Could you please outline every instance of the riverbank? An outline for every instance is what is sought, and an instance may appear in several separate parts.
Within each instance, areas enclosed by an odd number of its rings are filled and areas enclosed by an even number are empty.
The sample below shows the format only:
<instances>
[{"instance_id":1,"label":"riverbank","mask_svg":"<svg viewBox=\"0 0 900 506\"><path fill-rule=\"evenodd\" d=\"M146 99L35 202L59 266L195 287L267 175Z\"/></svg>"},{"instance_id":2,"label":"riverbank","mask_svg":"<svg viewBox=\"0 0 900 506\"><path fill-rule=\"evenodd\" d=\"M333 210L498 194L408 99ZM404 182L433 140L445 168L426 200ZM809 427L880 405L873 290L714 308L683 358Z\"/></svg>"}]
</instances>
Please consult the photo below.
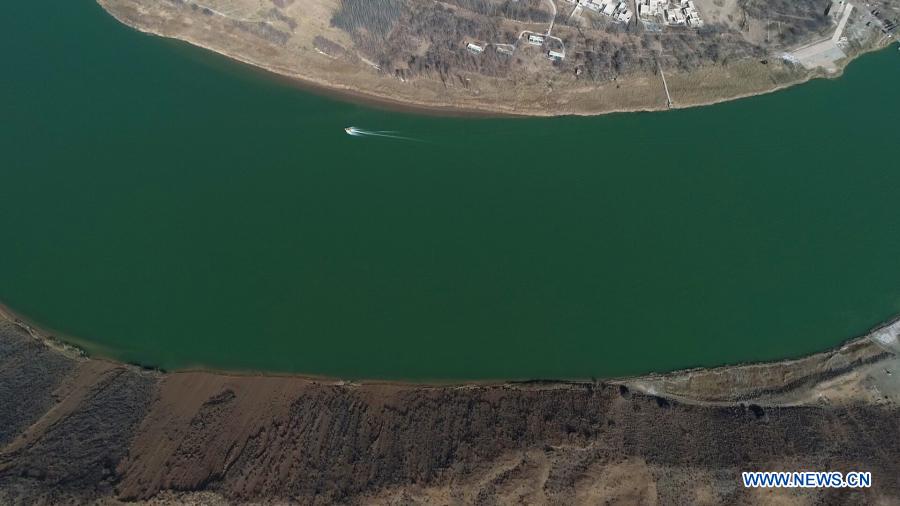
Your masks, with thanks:
<instances>
[{"instance_id":1,"label":"riverbank","mask_svg":"<svg viewBox=\"0 0 900 506\"><path fill-rule=\"evenodd\" d=\"M32 61L47 61L10 82L14 99L5 143L4 184L13 189L0 205L10 247L0 249L1 299L48 326L105 347L121 361L178 370L202 367L323 374L330 377L422 380L621 377L695 367L803 356L833 346L898 312L897 236L883 232L900 226L890 204L898 173L888 169L894 140L886 123L899 106L889 86L897 72L895 50L873 55L848 70L846 78L718 107L667 114L523 121L463 121L384 113L299 93L180 43L147 37L121 25L93 3L75 4L62 11L32 8L21 32L46 30L31 54L14 50L23 69ZM409 143L346 136L345 125L391 130L429 142ZM76 56L64 50L79 32L95 35ZM850 170L866 151L866 172ZM703 133L715 135L719 142L703 143Z\"/></svg>"},{"instance_id":2,"label":"riverbank","mask_svg":"<svg viewBox=\"0 0 900 506\"><path fill-rule=\"evenodd\" d=\"M548 85L543 74L511 80L471 76L462 79L478 85L456 86L424 79L410 81L389 77L378 71L359 67L333 58L313 47L287 48L274 45L245 32L235 31L216 16L204 16L157 10L132 0L97 0L101 7L120 22L145 34L176 39L290 80L302 88L346 100L387 109L447 116L523 116L527 117L572 116L589 116L625 112L648 112L704 106L771 93L818 78L837 78L853 59L868 52L880 49L890 43L889 39L881 38L837 63L835 71L809 70L787 63L779 57L737 60L721 66L701 66L690 72L666 73L666 79L673 102L669 105L661 76L654 72L634 72L610 81L590 84L578 83L570 76L549 76L550 81L560 82ZM327 36L338 38L338 34L328 31ZM312 44L307 35L302 44ZM469 86L479 86L474 92Z\"/></svg>"},{"instance_id":3,"label":"riverbank","mask_svg":"<svg viewBox=\"0 0 900 506\"><path fill-rule=\"evenodd\" d=\"M875 327L864 335L851 338L833 348L801 357L793 357L772 361L730 364L717 367L693 368L629 377L606 377L598 379L616 384L625 384L651 395L661 394L688 402L723 403L768 398L774 393L795 390L803 386L810 386L812 382L852 372L862 366L880 362L900 352L900 317L895 317ZM163 370L152 364L132 363L128 365L144 370L160 373L191 374L195 373L245 377L263 377L284 378L336 385L355 384L432 387L481 386L516 383L583 384L587 378L537 378L517 380L478 380L461 378L436 381L412 381L356 378L351 380L323 375L252 370L226 370L209 367L180 368L174 371ZM88 359L115 365L122 365L112 351L105 352L89 341L49 330L17 313L0 302L0 321L15 326L36 340L71 359Z\"/></svg>"},{"instance_id":4,"label":"riverbank","mask_svg":"<svg viewBox=\"0 0 900 506\"><path fill-rule=\"evenodd\" d=\"M482 501L585 504L606 500L651 503L692 502L767 503L788 500L797 505L833 501L857 503L897 500L900 404L900 388L889 389L898 375L898 357L865 338L803 360L685 372L614 382L541 382L431 386L378 383L334 383L294 377L243 376L197 372L163 373L62 353L22 327L0 320L0 403L17 409L0 411L0 502L122 501L232 503L252 502L363 503L402 501L409 504L476 503ZM740 471L771 469L865 470L873 472L873 488L863 490L755 490L739 487ZM728 399L720 398L726 384Z\"/></svg>"},{"instance_id":5,"label":"riverbank","mask_svg":"<svg viewBox=\"0 0 900 506\"><path fill-rule=\"evenodd\" d=\"M759 400L776 392L792 390L809 385L813 378L837 376L873 363L878 363L900 353L900 316L875 327L864 335L851 338L831 349L801 357L792 357L774 361L742 363L711 367L692 368L630 377L598 378L602 381L626 385L652 395L661 394L688 402L725 403L754 399ZM351 384L434 387L481 386L536 383L583 384L588 379L546 378L501 381L464 379L436 381L416 381L369 379L347 380L343 378L297 373L227 370L205 367L191 368L166 371L152 365L131 363L127 365L162 374L210 374L234 377L262 377L285 378L338 385ZM43 328L0 302L0 321L15 327L37 341L70 359L80 360L85 359L117 365L125 365L108 354L92 355L87 348L86 341Z\"/></svg>"}]
</instances>

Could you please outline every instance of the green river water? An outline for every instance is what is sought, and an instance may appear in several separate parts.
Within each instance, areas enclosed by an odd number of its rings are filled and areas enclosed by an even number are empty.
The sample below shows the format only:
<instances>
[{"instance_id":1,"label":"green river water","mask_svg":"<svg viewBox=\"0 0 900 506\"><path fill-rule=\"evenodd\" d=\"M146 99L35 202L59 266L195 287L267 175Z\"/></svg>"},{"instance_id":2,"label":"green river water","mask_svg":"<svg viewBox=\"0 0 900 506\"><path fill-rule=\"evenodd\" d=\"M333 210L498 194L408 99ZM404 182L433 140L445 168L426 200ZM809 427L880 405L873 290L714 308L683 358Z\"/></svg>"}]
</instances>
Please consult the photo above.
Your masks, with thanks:
<instances>
[{"instance_id":1,"label":"green river water","mask_svg":"<svg viewBox=\"0 0 900 506\"><path fill-rule=\"evenodd\" d=\"M900 164L897 159L900 106L900 56L894 48L861 58L838 80L818 81L775 94L692 110L586 118L522 119L439 118L390 112L327 99L182 43L146 36L120 25L89 0L54 3L14 2L6 6L7 25L0 36L7 61L0 86L0 301L40 324L72 337L91 352L159 367L285 371L359 378L449 379L601 377L797 356L835 345L900 312ZM346 135L342 129L347 126L395 131L416 141Z\"/></svg>"}]
</instances>

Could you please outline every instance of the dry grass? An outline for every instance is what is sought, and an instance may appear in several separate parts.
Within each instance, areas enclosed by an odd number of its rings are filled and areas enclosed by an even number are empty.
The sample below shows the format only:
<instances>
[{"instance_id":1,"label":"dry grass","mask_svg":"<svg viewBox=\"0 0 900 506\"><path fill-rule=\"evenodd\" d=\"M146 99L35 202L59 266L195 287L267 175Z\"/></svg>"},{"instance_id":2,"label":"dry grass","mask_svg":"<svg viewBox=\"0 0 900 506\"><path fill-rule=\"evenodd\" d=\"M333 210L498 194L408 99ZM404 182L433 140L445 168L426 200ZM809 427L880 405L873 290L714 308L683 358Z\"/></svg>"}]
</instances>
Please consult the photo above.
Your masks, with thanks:
<instances>
[{"instance_id":1,"label":"dry grass","mask_svg":"<svg viewBox=\"0 0 900 506\"><path fill-rule=\"evenodd\" d=\"M655 69L656 58L660 56L676 106L703 104L763 92L806 79L809 74L772 62L764 66L758 58L730 59L726 65L705 64L701 54L689 72L672 70L683 65L673 45L677 39L681 53L705 35L672 32L642 48L639 34L622 33L596 34L560 24L555 32L568 41L570 57L560 66L552 65L538 48L521 48L503 68L488 73L483 64L465 65L436 72L415 74L406 60L374 57L358 46L359 37L335 25L335 15L346 0L188 0L183 4L159 0L97 0L106 9L124 23L147 32L177 38L285 76L299 79L308 84L366 100L445 110L535 115L596 114L616 111L665 109L666 102L661 80ZM630 43L632 62L625 61L623 73L613 71L590 79L584 71L576 78L576 71L585 59L578 49L580 43L601 53ZM703 5L711 5L722 23L733 23L737 0L697 0ZM425 34L404 33L412 55L426 56L434 44ZM499 31L514 33L530 25L501 19ZM473 13L453 4L464 24L476 22ZM729 51L731 36L715 34L723 51ZM463 50L449 47L441 55L462 51L459 58L474 58ZM191 6L191 1L215 10L213 15ZM430 0L406 0L411 6L429 4ZM358 8L355 16L344 20L350 22L366 13ZM462 45L466 39L462 36L451 44ZM380 37L397 37L397 30ZM240 21L246 17L263 21ZM393 67L379 71L377 65ZM608 39L611 49L600 41ZM397 5L404 0L389 0Z\"/></svg>"}]
</instances>

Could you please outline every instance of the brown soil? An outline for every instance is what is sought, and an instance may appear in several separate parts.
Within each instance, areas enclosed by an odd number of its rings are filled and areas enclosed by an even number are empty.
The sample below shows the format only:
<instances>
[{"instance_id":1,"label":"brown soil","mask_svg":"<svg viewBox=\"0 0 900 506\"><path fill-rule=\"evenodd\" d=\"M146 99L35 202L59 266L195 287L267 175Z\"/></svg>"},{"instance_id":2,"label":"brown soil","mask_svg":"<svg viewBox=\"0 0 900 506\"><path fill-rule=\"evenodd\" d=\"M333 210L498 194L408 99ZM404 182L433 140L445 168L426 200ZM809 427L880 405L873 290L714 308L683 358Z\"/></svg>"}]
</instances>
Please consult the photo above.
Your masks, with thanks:
<instances>
[{"instance_id":1,"label":"brown soil","mask_svg":"<svg viewBox=\"0 0 900 506\"><path fill-rule=\"evenodd\" d=\"M667 106L665 90L656 69L640 68L606 81L587 81L577 78L571 68L564 71L554 69L536 48L523 47L523 63L508 76L499 78L459 69L450 80L425 77L401 79L373 68L373 63L358 50L348 34L330 24L330 17L339 4L339 0L307 0L289 4L282 10L298 27L284 32L286 39L272 42L261 35L235 28L235 19L188 8L184 2L153 0L98 0L99 4L122 23L144 32L179 39L333 94L379 105L453 114L462 112L534 116L603 114L612 112L665 110ZM665 69L674 108L704 105L773 91L826 74L785 64L778 56L764 60L745 58L718 65L701 65L688 72L675 69ZM245 7L236 11L229 2L226 11L254 15L250 0L230 0L234 4ZM884 41L867 40L861 52L883 46ZM220 6L226 0L215 0L200 3ZM723 26L736 23L722 20ZM576 33L571 27L560 28Z\"/></svg>"},{"instance_id":2,"label":"brown soil","mask_svg":"<svg viewBox=\"0 0 900 506\"><path fill-rule=\"evenodd\" d=\"M143 501L154 504L278 503L421 504L594 504L612 502L651 504L782 503L887 503L900 500L900 403L896 353L864 337L835 350L794 361L692 371L609 382L547 382L438 386L373 383L358 384L294 377L272 377L189 372L165 374L64 353L24 322L0 320L0 453L0 504ZM741 470L871 470L875 486L864 490L745 490L739 483Z\"/></svg>"}]
</instances>

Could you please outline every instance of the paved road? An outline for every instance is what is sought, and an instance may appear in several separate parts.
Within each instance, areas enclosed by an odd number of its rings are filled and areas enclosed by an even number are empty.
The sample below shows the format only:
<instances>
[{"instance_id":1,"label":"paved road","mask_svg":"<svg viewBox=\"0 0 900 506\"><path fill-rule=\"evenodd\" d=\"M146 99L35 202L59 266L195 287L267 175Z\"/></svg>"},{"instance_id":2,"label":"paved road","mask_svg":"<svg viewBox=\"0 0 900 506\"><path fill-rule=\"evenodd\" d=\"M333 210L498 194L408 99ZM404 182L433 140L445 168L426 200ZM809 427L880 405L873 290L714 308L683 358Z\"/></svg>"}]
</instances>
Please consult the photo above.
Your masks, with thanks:
<instances>
[{"instance_id":1,"label":"paved road","mask_svg":"<svg viewBox=\"0 0 900 506\"><path fill-rule=\"evenodd\" d=\"M844 8L843 15L834 34L832 38L832 42L836 44L842 35L851 13L853 9L853 5L849 3L846 3Z\"/></svg>"},{"instance_id":2,"label":"paved road","mask_svg":"<svg viewBox=\"0 0 900 506\"><path fill-rule=\"evenodd\" d=\"M552 11L552 15L550 25L547 31L546 35L550 35L554 26L556 17L558 12L554 0L547 0L551 6Z\"/></svg>"},{"instance_id":3,"label":"paved road","mask_svg":"<svg viewBox=\"0 0 900 506\"><path fill-rule=\"evenodd\" d=\"M842 35L853 9L852 4L846 3L839 24L831 38L827 39L799 48L792 52L792 56L798 60L804 67L808 68L821 67L831 71L837 70L836 61L837 61L847 56L837 44Z\"/></svg>"}]
</instances>

